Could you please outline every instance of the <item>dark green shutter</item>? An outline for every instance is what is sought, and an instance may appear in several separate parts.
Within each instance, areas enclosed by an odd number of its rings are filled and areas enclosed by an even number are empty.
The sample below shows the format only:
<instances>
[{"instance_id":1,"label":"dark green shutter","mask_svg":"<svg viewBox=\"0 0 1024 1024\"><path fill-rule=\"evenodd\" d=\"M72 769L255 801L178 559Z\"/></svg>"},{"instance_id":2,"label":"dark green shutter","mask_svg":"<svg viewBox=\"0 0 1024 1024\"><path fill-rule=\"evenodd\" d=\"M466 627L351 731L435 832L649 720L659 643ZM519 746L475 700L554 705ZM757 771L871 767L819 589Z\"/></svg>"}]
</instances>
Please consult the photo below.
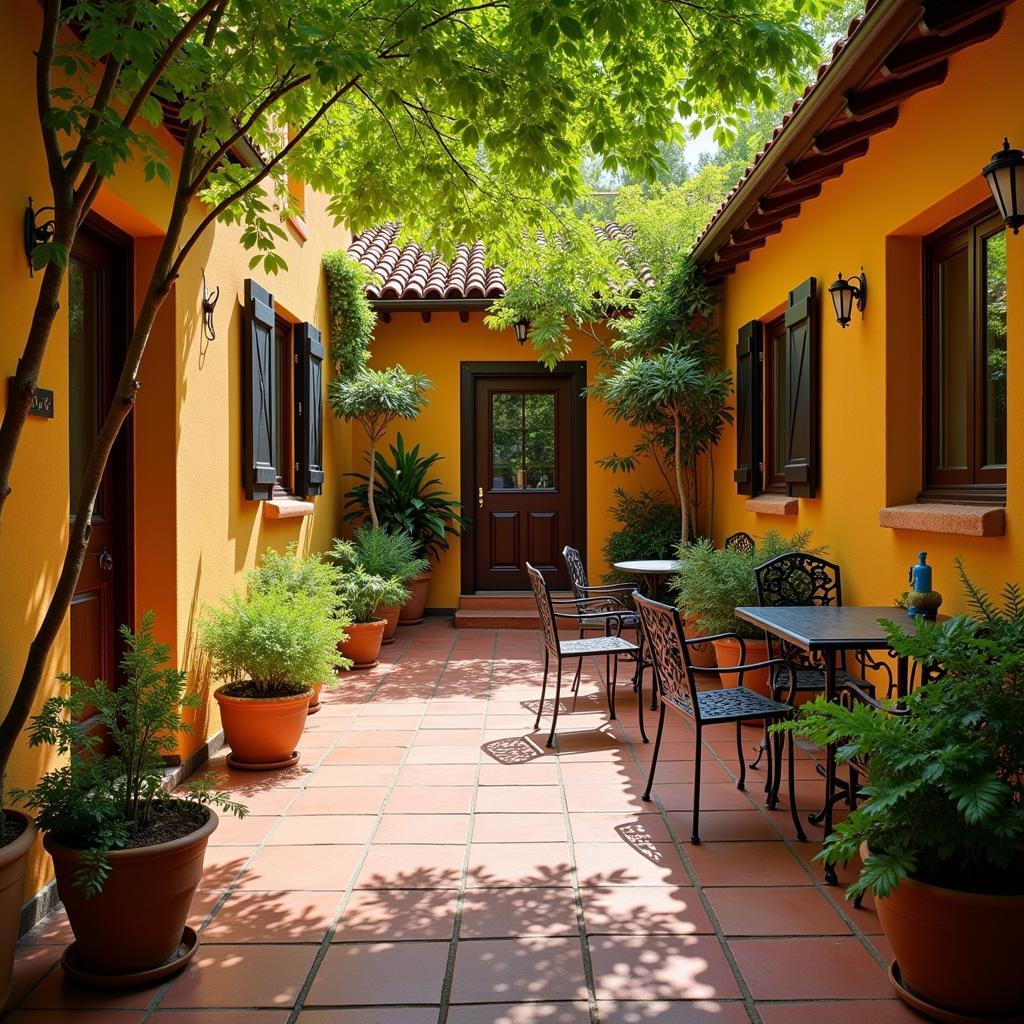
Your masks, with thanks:
<instances>
[{"instance_id":1,"label":"dark green shutter","mask_svg":"<svg viewBox=\"0 0 1024 1024\"><path fill-rule=\"evenodd\" d=\"M753 496L761 492L762 414L762 370L763 324L755 319L739 329L736 351L736 414L735 418L737 447L736 467L734 474L738 493Z\"/></svg>"},{"instance_id":2,"label":"dark green shutter","mask_svg":"<svg viewBox=\"0 0 1024 1024\"><path fill-rule=\"evenodd\" d=\"M322 494L324 474L323 469L323 362L325 353L319 330L306 322L296 325L294 333L295 347L296 415L295 420L296 492L304 498Z\"/></svg>"},{"instance_id":3,"label":"dark green shutter","mask_svg":"<svg viewBox=\"0 0 1024 1024\"><path fill-rule=\"evenodd\" d=\"M819 472L819 391L818 368L819 332L817 308L816 278L809 278L790 292L785 318L787 338L787 432L784 468L784 476L789 495L809 498L815 495Z\"/></svg>"},{"instance_id":4,"label":"dark green shutter","mask_svg":"<svg viewBox=\"0 0 1024 1024\"><path fill-rule=\"evenodd\" d=\"M279 473L274 463L274 439L276 435L277 393L279 382L275 380L275 316L273 295L250 279L245 283L245 306L243 322L243 481L246 498L250 500L265 500L272 497L274 485Z\"/></svg>"}]
</instances>

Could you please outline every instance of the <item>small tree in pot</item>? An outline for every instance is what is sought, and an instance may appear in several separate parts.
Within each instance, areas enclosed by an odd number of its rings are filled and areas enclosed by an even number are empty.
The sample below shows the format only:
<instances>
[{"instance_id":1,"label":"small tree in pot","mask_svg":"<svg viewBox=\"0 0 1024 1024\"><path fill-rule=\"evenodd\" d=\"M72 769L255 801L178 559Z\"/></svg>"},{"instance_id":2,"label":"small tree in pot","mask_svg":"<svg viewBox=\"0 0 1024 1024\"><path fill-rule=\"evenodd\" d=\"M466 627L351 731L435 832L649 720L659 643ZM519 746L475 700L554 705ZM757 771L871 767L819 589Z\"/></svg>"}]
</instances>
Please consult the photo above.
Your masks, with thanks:
<instances>
[{"instance_id":1,"label":"small tree in pot","mask_svg":"<svg viewBox=\"0 0 1024 1024\"><path fill-rule=\"evenodd\" d=\"M181 709L201 706L200 696L185 693L185 673L167 666L169 646L154 641L153 612L144 615L138 633L121 630L127 648L121 665L126 682L115 688L100 680L91 683L62 675L66 694L49 698L31 724L30 744L52 746L67 763L45 775L33 789L16 794L34 813L55 866L58 890L76 938L73 955L65 954L65 966L77 976L94 984L115 983L166 965L179 970L194 951L198 939L184 928L191 900L200 879L207 841L218 823L212 805L243 817L246 809L202 780L171 796L163 786L164 755L176 752L178 737L190 730L181 720ZM94 708L103 731L83 725L87 708Z\"/></svg>"},{"instance_id":2,"label":"small tree in pot","mask_svg":"<svg viewBox=\"0 0 1024 1024\"><path fill-rule=\"evenodd\" d=\"M355 669L371 668L376 664L387 620L380 617L379 608L400 604L408 594L408 588L395 577L387 578L369 573L361 566L357 565L339 576L338 591L342 606L351 620L346 630L347 636L341 643L339 648Z\"/></svg>"}]
</instances>

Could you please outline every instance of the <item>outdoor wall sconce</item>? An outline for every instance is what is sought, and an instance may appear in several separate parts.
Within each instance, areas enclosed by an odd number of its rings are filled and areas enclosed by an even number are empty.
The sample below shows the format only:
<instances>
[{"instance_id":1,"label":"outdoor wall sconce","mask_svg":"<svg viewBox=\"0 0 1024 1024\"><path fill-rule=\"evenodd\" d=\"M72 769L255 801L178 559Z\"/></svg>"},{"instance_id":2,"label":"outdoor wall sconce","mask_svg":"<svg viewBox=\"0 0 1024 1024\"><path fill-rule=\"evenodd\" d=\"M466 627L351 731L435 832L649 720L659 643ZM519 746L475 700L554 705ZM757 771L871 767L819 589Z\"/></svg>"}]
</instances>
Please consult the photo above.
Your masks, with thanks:
<instances>
[{"instance_id":1,"label":"outdoor wall sconce","mask_svg":"<svg viewBox=\"0 0 1024 1024\"><path fill-rule=\"evenodd\" d=\"M215 341L215 330L213 318L215 308L220 296L220 290L219 285L212 293L208 292L205 276L205 270L202 270L202 307L203 333L207 341Z\"/></svg>"},{"instance_id":2,"label":"outdoor wall sconce","mask_svg":"<svg viewBox=\"0 0 1024 1024\"><path fill-rule=\"evenodd\" d=\"M53 216L41 224L36 223L38 217L48 211L54 212L54 207L46 206L37 210L33 209L33 202L30 196L23 220L24 246L30 269L30 277L34 276L34 269L32 257L34 249L37 245L49 242L54 237L55 229Z\"/></svg>"},{"instance_id":3,"label":"outdoor wall sconce","mask_svg":"<svg viewBox=\"0 0 1024 1024\"><path fill-rule=\"evenodd\" d=\"M861 313L865 309L867 288L866 275L861 267L861 273L845 279L840 271L837 279L828 289L832 300L837 321L843 329L851 322L854 303Z\"/></svg>"},{"instance_id":4,"label":"outdoor wall sconce","mask_svg":"<svg viewBox=\"0 0 1024 1024\"><path fill-rule=\"evenodd\" d=\"M516 339L518 340L521 346L524 346L527 340L530 327L530 321L526 318L521 318L515 321L513 325Z\"/></svg>"},{"instance_id":5,"label":"outdoor wall sconce","mask_svg":"<svg viewBox=\"0 0 1024 1024\"><path fill-rule=\"evenodd\" d=\"M1024 151L1010 148L1009 140L1004 138L1002 149L993 155L992 159L983 169L982 173L990 188L1005 226L1012 229L1015 236L1024 224L1024 213L1021 208L1022 194L1024 190Z\"/></svg>"}]
</instances>

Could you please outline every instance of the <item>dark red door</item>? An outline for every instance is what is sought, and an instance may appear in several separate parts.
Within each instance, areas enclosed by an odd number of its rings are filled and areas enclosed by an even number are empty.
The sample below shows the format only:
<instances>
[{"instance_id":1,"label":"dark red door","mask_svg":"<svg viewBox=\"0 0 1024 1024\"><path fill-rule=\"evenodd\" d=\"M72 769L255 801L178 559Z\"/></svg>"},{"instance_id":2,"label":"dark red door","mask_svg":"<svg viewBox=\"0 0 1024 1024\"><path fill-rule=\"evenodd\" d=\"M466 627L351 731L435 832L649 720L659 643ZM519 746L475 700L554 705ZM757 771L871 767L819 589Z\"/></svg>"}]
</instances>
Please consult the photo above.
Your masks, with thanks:
<instances>
[{"instance_id":1,"label":"dark red door","mask_svg":"<svg viewBox=\"0 0 1024 1024\"><path fill-rule=\"evenodd\" d=\"M527 561L544 571L551 587L566 590L568 582L560 552L564 544L582 546L582 529L573 523L577 515L578 459L574 458L574 403L584 402L572 375L541 372L525 375L474 376L474 482L475 590L527 590L529 585L524 566Z\"/></svg>"},{"instance_id":2,"label":"dark red door","mask_svg":"<svg viewBox=\"0 0 1024 1024\"><path fill-rule=\"evenodd\" d=\"M68 270L69 370L69 448L70 514L73 518L83 476L100 424L111 402L127 334L129 310L129 252L125 245L92 230L81 230L75 243ZM87 553L71 607L71 673L89 681L101 678L115 686L120 652L118 628L131 618L130 456L131 419L124 425L97 495Z\"/></svg>"}]
</instances>

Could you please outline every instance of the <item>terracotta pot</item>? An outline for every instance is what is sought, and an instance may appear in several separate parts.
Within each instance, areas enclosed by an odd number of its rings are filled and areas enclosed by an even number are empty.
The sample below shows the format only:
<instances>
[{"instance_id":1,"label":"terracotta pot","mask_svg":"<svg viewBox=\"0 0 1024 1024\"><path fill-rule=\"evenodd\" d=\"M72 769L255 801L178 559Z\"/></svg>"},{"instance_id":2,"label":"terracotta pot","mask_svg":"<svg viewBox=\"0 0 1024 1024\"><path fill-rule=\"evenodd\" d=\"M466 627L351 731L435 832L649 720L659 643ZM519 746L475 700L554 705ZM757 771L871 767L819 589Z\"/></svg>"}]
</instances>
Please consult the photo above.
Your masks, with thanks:
<instances>
[{"instance_id":1,"label":"terracotta pot","mask_svg":"<svg viewBox=\"0 0 1024 1024\"><path fill-rule=\"evenodd\" d=\"M712 640L718 666L724 668L736 666L741 663L741 647L735 639ZM742 678L744 686L765 696L770 696L770 669L764 668L748 672L744 672ZM767 645L764 640L745 640L746 662L751 663L767 660L768 656ZM721 675L722 687L737 686L740 678L739 672Z\"/></svg>"},{"instance_id":2,"label":"terracotta pot","mask_svg":"<svg viewBox=\"0 0 1024 1024\"><path fill-rule=\"evenodd\" d=\"M432 576L432 570L428 570L409 584L411 593L409 599L401 609L399 620L399 625L409 625L423 622L430 581Z\"/></svg>"},{"instance_id":3,"label":"terracotta pot","mask_svg":"<svg viewBox=\"0 0 1024 1024\"><path fill-rule=\"evenodd\" d=\"M308 705L307 714L311 715L321 711L320 695L322 687L319 683L312 687Z\"/></svg>"},{"instance_id":4,"label":"terracotta pot","mask_svg":"<svg viewBox=\"0 0 1024 1024\"><path fill-rule=\"evenodd\" d=\"M395 636L399 622L399 618L401 610L401 605L391 605L389 606L378 606L374 613L379 618L384 619L386 623L383 635L383 644L389 644L394 642Z\"/></svg>"},{"instance_id":5,"label":"terracotta pot","mask_svg":"<svg viewBox=\"0 0 1024 1024\"><path fill-rule=\"evenodd\" d=\"M693 645L689 647L690 660L695 667L709 668L717 666L716 654L713 644L709 643ZM697 626L698 616L687 615L684 619L684 631L687 639L693 639L706 634ZM698 683L709 688L714 688L719 685L712 676L698 676Z\"/></svg>"},{"instance_id":6,"label":"terracotta pot","mask_svg":"<svg viewBox=\"0 0 1024 1024\"><path fill-rule=\"evenodd\" d=\"M339 652L353 661L353 669L364 669L372 667L377 664L377 659L382 643L386 620L380 619L365 623L354 623L344 628L349 639L338 645Z\"/></svg>"},{"instance_id":7,"label":"terracotta pot","mask_svg":"<svg viewBox=\"0 0 1024 1024\"><path fill-rule=\"evenodd\" d=\"M1024 1012L1024 990L1019 983L1020 950L1024 941L1024 896L993 896L957 891L906 879L888 897L875 899L879 920L893 950L903 987L919 999L918 1008L950 1011L970 1020L1018 1019ZM861 848L861 857L868 856L866 847Z\"/></svg>"},{"instance_id":8,"label":"terracotta pot","mask_svg":"<svg viewBox=\"0 0 1024 1024\"><path fill-rule=\"evenodd\" d=\"M200 881L208 839L219 823L212 809L205 824L189 835L161 844L135 849L113 851L109 855L111 870L100 893L89 897L73 882L80 865L80 851L63 845L47 834L43 843L53 860L58 892L65 907L75 938L76 964L99 975L129 975L154 968L170 958L181 942L192 899Z\"/></svg>"},{"instance_id":9,"label":"terracotta pot","mask_svg":"<svg viewBox=\"0 0 1024 1024\"><path fill-rule=\"evenodd\" d=\"M25 827L19 836L5 846L0 847L0 1014L5 1009L11 990L15 949L18 937L23 897L23 886L27 857L38 832L31 818L18 811L5 809L4 813L10 819L16 819L25 822Z\"/></svg>"},{"instance_id":10,"label":"terracotta pot","mask_svg":"<svg viewBox=\"0 0 1024 1024\"><path fill-rule=\"evenodd\" d=\"M237 697L226 695L222 686L213 693L219 705L226 741L232 752L228 759L231 767L252 770L268 770L298 763L296 748L308 716L311 690L297 695L274 696L257 698Z\"/></svg>"}]
</instances>

